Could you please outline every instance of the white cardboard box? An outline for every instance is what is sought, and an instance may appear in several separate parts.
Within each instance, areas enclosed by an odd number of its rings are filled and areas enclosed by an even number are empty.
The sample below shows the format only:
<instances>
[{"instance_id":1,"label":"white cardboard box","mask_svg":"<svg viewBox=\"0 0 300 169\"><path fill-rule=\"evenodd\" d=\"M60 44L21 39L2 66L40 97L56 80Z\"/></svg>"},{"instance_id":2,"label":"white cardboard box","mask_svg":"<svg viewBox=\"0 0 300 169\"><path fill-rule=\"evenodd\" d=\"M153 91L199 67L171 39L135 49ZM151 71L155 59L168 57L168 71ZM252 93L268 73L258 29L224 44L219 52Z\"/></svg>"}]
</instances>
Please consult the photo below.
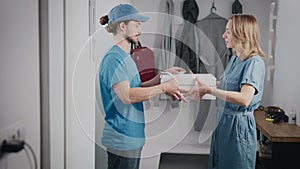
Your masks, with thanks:
<instances>
[{"instance_id":1,"label":"white cardboard box","mask_svg":"<svg viewBox=\"0 0 300 169\"><path fill-rule=\"evenodd\" d=\"M216 78L211 74L175 74L177 75L166 73L162 73L161 76L161 83L163 83L175 77L179 76L178 81L177 81L179 86L184 89L192 89L194 86L195 88L195 81L194 77L198 77L200 78L202 82L211 87L216 88ZM217 99L216 98L215 96L209 94L205 94L202 99L213 100Z\"/></svg>"}]
</instances>

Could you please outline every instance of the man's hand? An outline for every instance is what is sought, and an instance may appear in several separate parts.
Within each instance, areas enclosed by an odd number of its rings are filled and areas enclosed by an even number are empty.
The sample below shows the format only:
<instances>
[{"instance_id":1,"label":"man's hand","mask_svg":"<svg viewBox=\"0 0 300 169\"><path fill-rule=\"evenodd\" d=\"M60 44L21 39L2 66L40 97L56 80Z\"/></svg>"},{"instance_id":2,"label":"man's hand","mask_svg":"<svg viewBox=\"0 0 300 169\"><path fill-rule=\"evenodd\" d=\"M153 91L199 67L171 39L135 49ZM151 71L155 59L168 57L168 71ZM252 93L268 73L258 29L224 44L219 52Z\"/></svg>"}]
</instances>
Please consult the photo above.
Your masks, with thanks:
<instances>
[{"instance_id":1,"label":"man's hand","mask_svg":"<svg viewBox=\"0 0 300 169\"><path fill-rule=\"evenodd\" d=\"M174 99L175 101L175 99L179 101L183 100L183 101L187 102L187 101L184 96L181 92L187 92L184 90L179 88L178 84L177 83L177 79L180 77L176 76L178 77L173 78L162 84L164 86L164 90L165 94L171 97L173 101Z\"/></svg>"}]
</instances>

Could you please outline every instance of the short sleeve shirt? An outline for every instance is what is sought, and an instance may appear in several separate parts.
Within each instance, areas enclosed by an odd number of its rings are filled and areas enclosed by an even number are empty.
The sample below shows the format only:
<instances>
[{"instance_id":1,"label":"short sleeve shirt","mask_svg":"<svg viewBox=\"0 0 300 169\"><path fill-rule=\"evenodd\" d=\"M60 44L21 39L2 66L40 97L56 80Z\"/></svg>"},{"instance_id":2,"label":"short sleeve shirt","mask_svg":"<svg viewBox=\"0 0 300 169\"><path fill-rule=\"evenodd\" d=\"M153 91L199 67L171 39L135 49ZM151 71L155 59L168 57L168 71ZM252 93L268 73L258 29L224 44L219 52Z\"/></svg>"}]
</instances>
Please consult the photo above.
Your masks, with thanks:
<instances>
[{"instance_id":1,"label":"short sleeve shirt","mask_svg":"<svg viewBox=\"0 0 300 169\"><path fill-rule=\"evenodd\" d=\"M103 132L102 143L106 147L117 150L131 150L135 149L140 148L144 145L145 141L144 126L145 128L144 119L144 115L143 106L142 102L130 104L124 104L120 99L115 92L112 87L119 82L128 81L131 88L136 87L140 87L141 83L138 71L136 65L130 55L126 53L118 46L114 45L112 48L107 51L102 60L99 69L99 77L101 96L104 109L105 113L105 124Z\"/></svg>"},{"instance_id":2,"label":"short sleeve shirt","mask_svg":"<svg viewBox=\"0 0 300 169\"><path fill-rule=\"evenodd\" d=\"M253 86L255 89L255 94L252 101L248 107L241 106L218 99L218 104L225 106L225 109L238 112L242 112L246 111L250 112L257 108L260 104L263 92L264 85L265 71L265 67L264 60L260 56L256 55L248 58L242 62L238 56L232 56L223 74L220 78L220 84L219 88L224 90L231 91L237 91L237 92L241 91L241 87L245 84Z\"/></svg>"}]
</instances>

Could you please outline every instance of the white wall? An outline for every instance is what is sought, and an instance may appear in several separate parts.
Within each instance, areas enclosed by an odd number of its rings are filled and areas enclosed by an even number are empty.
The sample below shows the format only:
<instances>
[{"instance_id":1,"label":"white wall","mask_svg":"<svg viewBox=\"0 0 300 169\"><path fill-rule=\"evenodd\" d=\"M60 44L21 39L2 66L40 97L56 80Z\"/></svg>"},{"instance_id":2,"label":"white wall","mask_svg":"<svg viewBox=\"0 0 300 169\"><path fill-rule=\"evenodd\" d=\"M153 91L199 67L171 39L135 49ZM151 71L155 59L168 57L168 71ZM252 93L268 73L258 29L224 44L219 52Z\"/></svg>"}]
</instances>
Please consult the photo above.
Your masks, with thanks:
<instances>
[{"instance_id":1,"label":"white wall","mask_svg":"<svg viewBox=\"0 0 300 169\"><path fill-rule=\"evenodd\" d=\"M299 46L299 41L300 37L299 33L300 27L300 22L298 22L299 18L296 16L299 16L299 8L300 2L296 0L291 0L287 1L279 0L279 11L277 23L277 31L275 61L274 89L274 104L280 106L287 112L294 108L298 113L300 110L300 106L299 102L300 98L300 86L299 65L300 61Z\"/></svg>"},{"instance_id":2,"label":"white wall","mask_svg":"<svg viewBox=\"0 0 300 169\"><path fill-rule=\"evenodd\" d=\"M65 76L66 96L66 146L66 169L77 169L86 168L90 169L94 168L94 111L94 85L93 81L94 65L90 52L89 29L89 16L88 18L89 0L66 0L65 13L66 14L65 19L65 40L66 60L65 68L66 72Z\"/></svg>"},{"instance_id":3,"label":"white wall","mask_svg":"<svg viewBox=\"0 0 300 169\"><path fill-rule=\"evenodd\" d=\"M65 122L64 99L65 94L64 91L64 79L65 71L64 73L65 66L64 59L65 61L64 48L64 4L63 6L64 1L60 0L48 0L48 8L49 16L47 21L48 23L48 39L49 73L49 125L50 129L49 136L50 149L49 154L50 165L51 169L64 169L65 160L64 143L65 136L64 126Z\"/></svg>"},{"instance_id":4,"label":"white wall","mask_svg":"<svg viewBox=\"0 0 300 169\"><path fill-rule=\"evenodd\" d=\"M40 88L39 53L39 37L38 0L29 0L25 1L11 0L0 0L0 19L1 23L0 36L1 43L0 48L0 121L0 133L8 127L16 123L24 124L25 130L25 141L32 146L38 159L38 166L40 163ZM19 169L17 168L29 169L30 167L28 160L24 151L17 154L12 154L4 158L0 159L0 168L3 169Z\"/></svg>"}]
</instances>

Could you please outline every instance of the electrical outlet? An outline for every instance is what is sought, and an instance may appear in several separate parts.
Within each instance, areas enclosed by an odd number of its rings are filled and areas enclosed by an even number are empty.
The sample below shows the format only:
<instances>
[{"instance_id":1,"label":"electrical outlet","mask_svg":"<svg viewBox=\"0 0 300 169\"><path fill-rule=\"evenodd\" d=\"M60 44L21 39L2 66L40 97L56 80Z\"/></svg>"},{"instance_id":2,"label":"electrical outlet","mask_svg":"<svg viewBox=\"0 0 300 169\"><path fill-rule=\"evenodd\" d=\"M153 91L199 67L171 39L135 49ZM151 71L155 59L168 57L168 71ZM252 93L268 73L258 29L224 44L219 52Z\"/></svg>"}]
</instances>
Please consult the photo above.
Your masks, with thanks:
<instances>
[{"instance_id":1,"label":"electrical outlet","mask_svg":"<svg viewBox=\"0 0 300 169\"><path fill-rule=\"evenodd\" d=\"M21 125L17 125L14 130L12 134L16 134L14 136L19 140L25 140L25 126L20 124Z\"/></svg>"},{"instance_id":2,"label":"electrical outlet","mask_svg":"<svg viewBox=\"0 0 300 169\"><path fill-rule=\"evenodd\" d=\"M5 128L1 129L0 130L0 143L1 145L3 141L6 140L8 141L13 139L24 140L25 140L25 126L23 124L19 123L14 123L16 124L13 124Z\"/></svg>"}]
</instances>

